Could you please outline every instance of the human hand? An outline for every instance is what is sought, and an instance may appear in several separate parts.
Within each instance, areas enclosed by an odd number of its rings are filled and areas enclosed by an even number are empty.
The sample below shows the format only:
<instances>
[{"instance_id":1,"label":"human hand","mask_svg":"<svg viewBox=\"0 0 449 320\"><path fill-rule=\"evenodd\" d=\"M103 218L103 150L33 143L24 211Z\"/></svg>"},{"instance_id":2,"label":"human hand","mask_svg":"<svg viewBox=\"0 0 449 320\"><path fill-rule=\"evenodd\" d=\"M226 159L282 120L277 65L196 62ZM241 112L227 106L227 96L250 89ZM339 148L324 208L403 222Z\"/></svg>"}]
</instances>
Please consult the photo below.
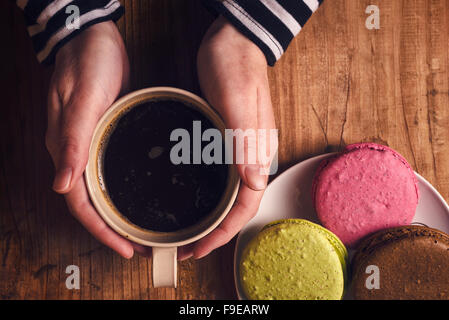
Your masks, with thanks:
<instances>
[{"instance_id":1,"label":"human hand","mask_svg":"<svg viewBox=\"0 0 449 320\"><path fill-rule=\"evenodd\" d=\"M46 146L51 155L56 168L56 174L53 185L55 191L64 195L69 209L73 216L94 236L101 242L114 250L127 259L132 257L134 251L138 246L123 238L107 226L91 204L83 176L88 158L89 149L93 132L100 118L116 99L119 94L127 89L129 81L129 63L124 44L119 32L113 22L109 21L91 26L63 46L56 55L55 69L51 81L48 100L48 127L46 137Z\"/></svg>"},{"instance_id":2,"label":"human hand","mask_svg":"<svg viewBox=\"0 0 449 320\"><path fill-rule=\"evenodd\" d=\"M203 93L208 101L221 115L228 129L256 130L265 128L268 132L267 139L271 129L275 129L275 122L273 114L267 75L267 61L261 50L251 41L244 36L221 16L212 25L205 36L199 50L197 59L199 80ZM261 174L260 168L268 168L277 148L277 134L275 141L271 140L263 142L258 139L254 145L247 143L243 150L234 150L238 153L243 151L246 160L249 153L254 152L258 154L258 150L250 150L254 147L259 150L261 143L266 143L267 149L271 159L265 163L261 163L259 156L256 164L239 164L237 168L242 181L236 201L232 209L220 225L206 237L193 244L180 248L178 252L178 259L183 260L192 256L197 259L205 256L215 249L229 242L257 212L267 182L268 174Z\"/></svg>"}]
</instances>

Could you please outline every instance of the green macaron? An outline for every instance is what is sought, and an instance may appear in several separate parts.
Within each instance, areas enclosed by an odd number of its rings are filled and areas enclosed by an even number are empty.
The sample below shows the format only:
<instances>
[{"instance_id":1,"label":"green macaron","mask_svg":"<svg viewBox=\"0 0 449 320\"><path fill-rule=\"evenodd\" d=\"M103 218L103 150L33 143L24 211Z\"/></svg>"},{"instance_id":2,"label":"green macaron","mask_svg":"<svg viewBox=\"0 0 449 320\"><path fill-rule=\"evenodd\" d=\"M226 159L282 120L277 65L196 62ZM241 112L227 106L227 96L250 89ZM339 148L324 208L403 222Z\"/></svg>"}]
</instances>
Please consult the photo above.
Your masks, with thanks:
<instances>
[{"instance_id":1,"label":"green macaron","mask_svg":"<svg viewBox=\"0 0 449 320\"><path fill-rule=\"evenodd\" d=\"M246 298L253 300L338 300L343 298L346 279L346 267L348 256L345 246L334 234L322 227L309 221L300 219L287 219L273 222L265 226L249 243L243 251L239 265L240 282Z\"/></svg>"}]
</instances>

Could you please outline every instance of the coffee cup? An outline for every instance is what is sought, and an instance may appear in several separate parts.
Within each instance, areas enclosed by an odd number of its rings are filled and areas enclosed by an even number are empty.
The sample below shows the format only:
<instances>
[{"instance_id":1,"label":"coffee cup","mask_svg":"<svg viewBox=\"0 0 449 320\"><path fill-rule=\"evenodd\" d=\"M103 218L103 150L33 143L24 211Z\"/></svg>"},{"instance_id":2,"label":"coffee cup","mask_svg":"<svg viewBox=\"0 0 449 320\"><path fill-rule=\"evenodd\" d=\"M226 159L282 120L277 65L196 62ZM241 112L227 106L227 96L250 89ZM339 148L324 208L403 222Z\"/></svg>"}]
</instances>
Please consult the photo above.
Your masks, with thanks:
<instances>
[{"instance_id":1,"label":"coffee cup","mask_svg":"<svg viewBox=\"0 0 449 320\"><path fill-rule=\"evenodd\" d=\"M108 143L108 139L113 131L116 124L124 115L135 107L147 102L167 99L182 102L186 108L191 108L203 115L212 123L214 127L224 134L225 126L219 115L201 98L187 91L169 87L154 87L133 92L121 98L110 107L100 120L94 132L89 152L89 158L85 173L86 183L90 198L98 213L109 226L119 234L129 240L142 245L152 247L152 278L154 287L177 287L177 247L183 246L199 240L215 229L228 214L236 198L240 181L235 165L228 164L225 186L217 205L207 215L190 226L174 231L157 231L144 228L128 220L116 207L108 194L108 184L105 180L104 170L105 152ZM173 196L176 201L176 195Z\"/></svg>"}]
</instances>

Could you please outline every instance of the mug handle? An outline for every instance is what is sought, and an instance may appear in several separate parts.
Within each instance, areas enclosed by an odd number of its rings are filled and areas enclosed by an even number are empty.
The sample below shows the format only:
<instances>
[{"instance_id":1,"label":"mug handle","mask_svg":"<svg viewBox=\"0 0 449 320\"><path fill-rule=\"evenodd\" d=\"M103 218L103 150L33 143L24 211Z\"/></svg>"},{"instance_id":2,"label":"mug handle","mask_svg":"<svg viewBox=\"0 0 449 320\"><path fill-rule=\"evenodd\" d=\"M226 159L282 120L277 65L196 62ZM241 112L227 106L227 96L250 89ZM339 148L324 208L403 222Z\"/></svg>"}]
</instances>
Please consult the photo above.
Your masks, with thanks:
<instances>
[{"instance_id":1,"label":"mug handle","mask_svg":"<svg viewBox=\"0 0 449 320\"><path fill-rule=\"evenodd\" d=\"M164 287L177 288L177 247L152 247L152 271L153 287L155 288Z\"/></svg>"}]
</instances>

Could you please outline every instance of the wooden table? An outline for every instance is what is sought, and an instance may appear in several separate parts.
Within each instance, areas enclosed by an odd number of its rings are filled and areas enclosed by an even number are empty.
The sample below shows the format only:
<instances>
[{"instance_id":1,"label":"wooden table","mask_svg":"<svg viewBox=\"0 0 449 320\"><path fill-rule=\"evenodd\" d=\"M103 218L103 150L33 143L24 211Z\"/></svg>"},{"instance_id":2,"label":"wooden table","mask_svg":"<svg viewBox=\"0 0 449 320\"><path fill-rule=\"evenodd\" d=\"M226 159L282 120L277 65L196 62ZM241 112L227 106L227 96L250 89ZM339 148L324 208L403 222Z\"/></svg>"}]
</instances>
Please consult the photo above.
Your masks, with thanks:
<instances>
[{"instance_id":1,"label":"wooden table","mask_svg":"<svg viewBox=\"0 0 449 320\"><path fill-rule=\"evenodd\" d=\"M449 200L449 77L448 68L449 0L327 0L291 45L283 57L269 73L277 124L280 129L279 163L281 171L300 161L321 153L338 150L349 143L372 141L385 144L396 149L408 159L414 169L435 185L445 198ZM236 298L233 285L233 251L235 240L200 261L190 260L179 264L179 289L151 289L150 261L137 256L130 260L123 259L96 241L69 214L62 197L52 192L53 167L44 145L46 122L46 96L51 69L46 69L37 63L24 25L22 14L8 1L0 1L1 60L0 163L0 299L231 299ZM149 1L125 0L126 14L118 23L127 46L131 63L133 89L159 85L177 86L200 94L195 67L196 52L202 37L213 18L196 0L157 0ZM65 267L72 264L79 265L81 273L81 290L68 290L65 286ZM365 27L366 7L372 3L380 7L380 30L369 30Z\"/></svg>"}]
</instances>

